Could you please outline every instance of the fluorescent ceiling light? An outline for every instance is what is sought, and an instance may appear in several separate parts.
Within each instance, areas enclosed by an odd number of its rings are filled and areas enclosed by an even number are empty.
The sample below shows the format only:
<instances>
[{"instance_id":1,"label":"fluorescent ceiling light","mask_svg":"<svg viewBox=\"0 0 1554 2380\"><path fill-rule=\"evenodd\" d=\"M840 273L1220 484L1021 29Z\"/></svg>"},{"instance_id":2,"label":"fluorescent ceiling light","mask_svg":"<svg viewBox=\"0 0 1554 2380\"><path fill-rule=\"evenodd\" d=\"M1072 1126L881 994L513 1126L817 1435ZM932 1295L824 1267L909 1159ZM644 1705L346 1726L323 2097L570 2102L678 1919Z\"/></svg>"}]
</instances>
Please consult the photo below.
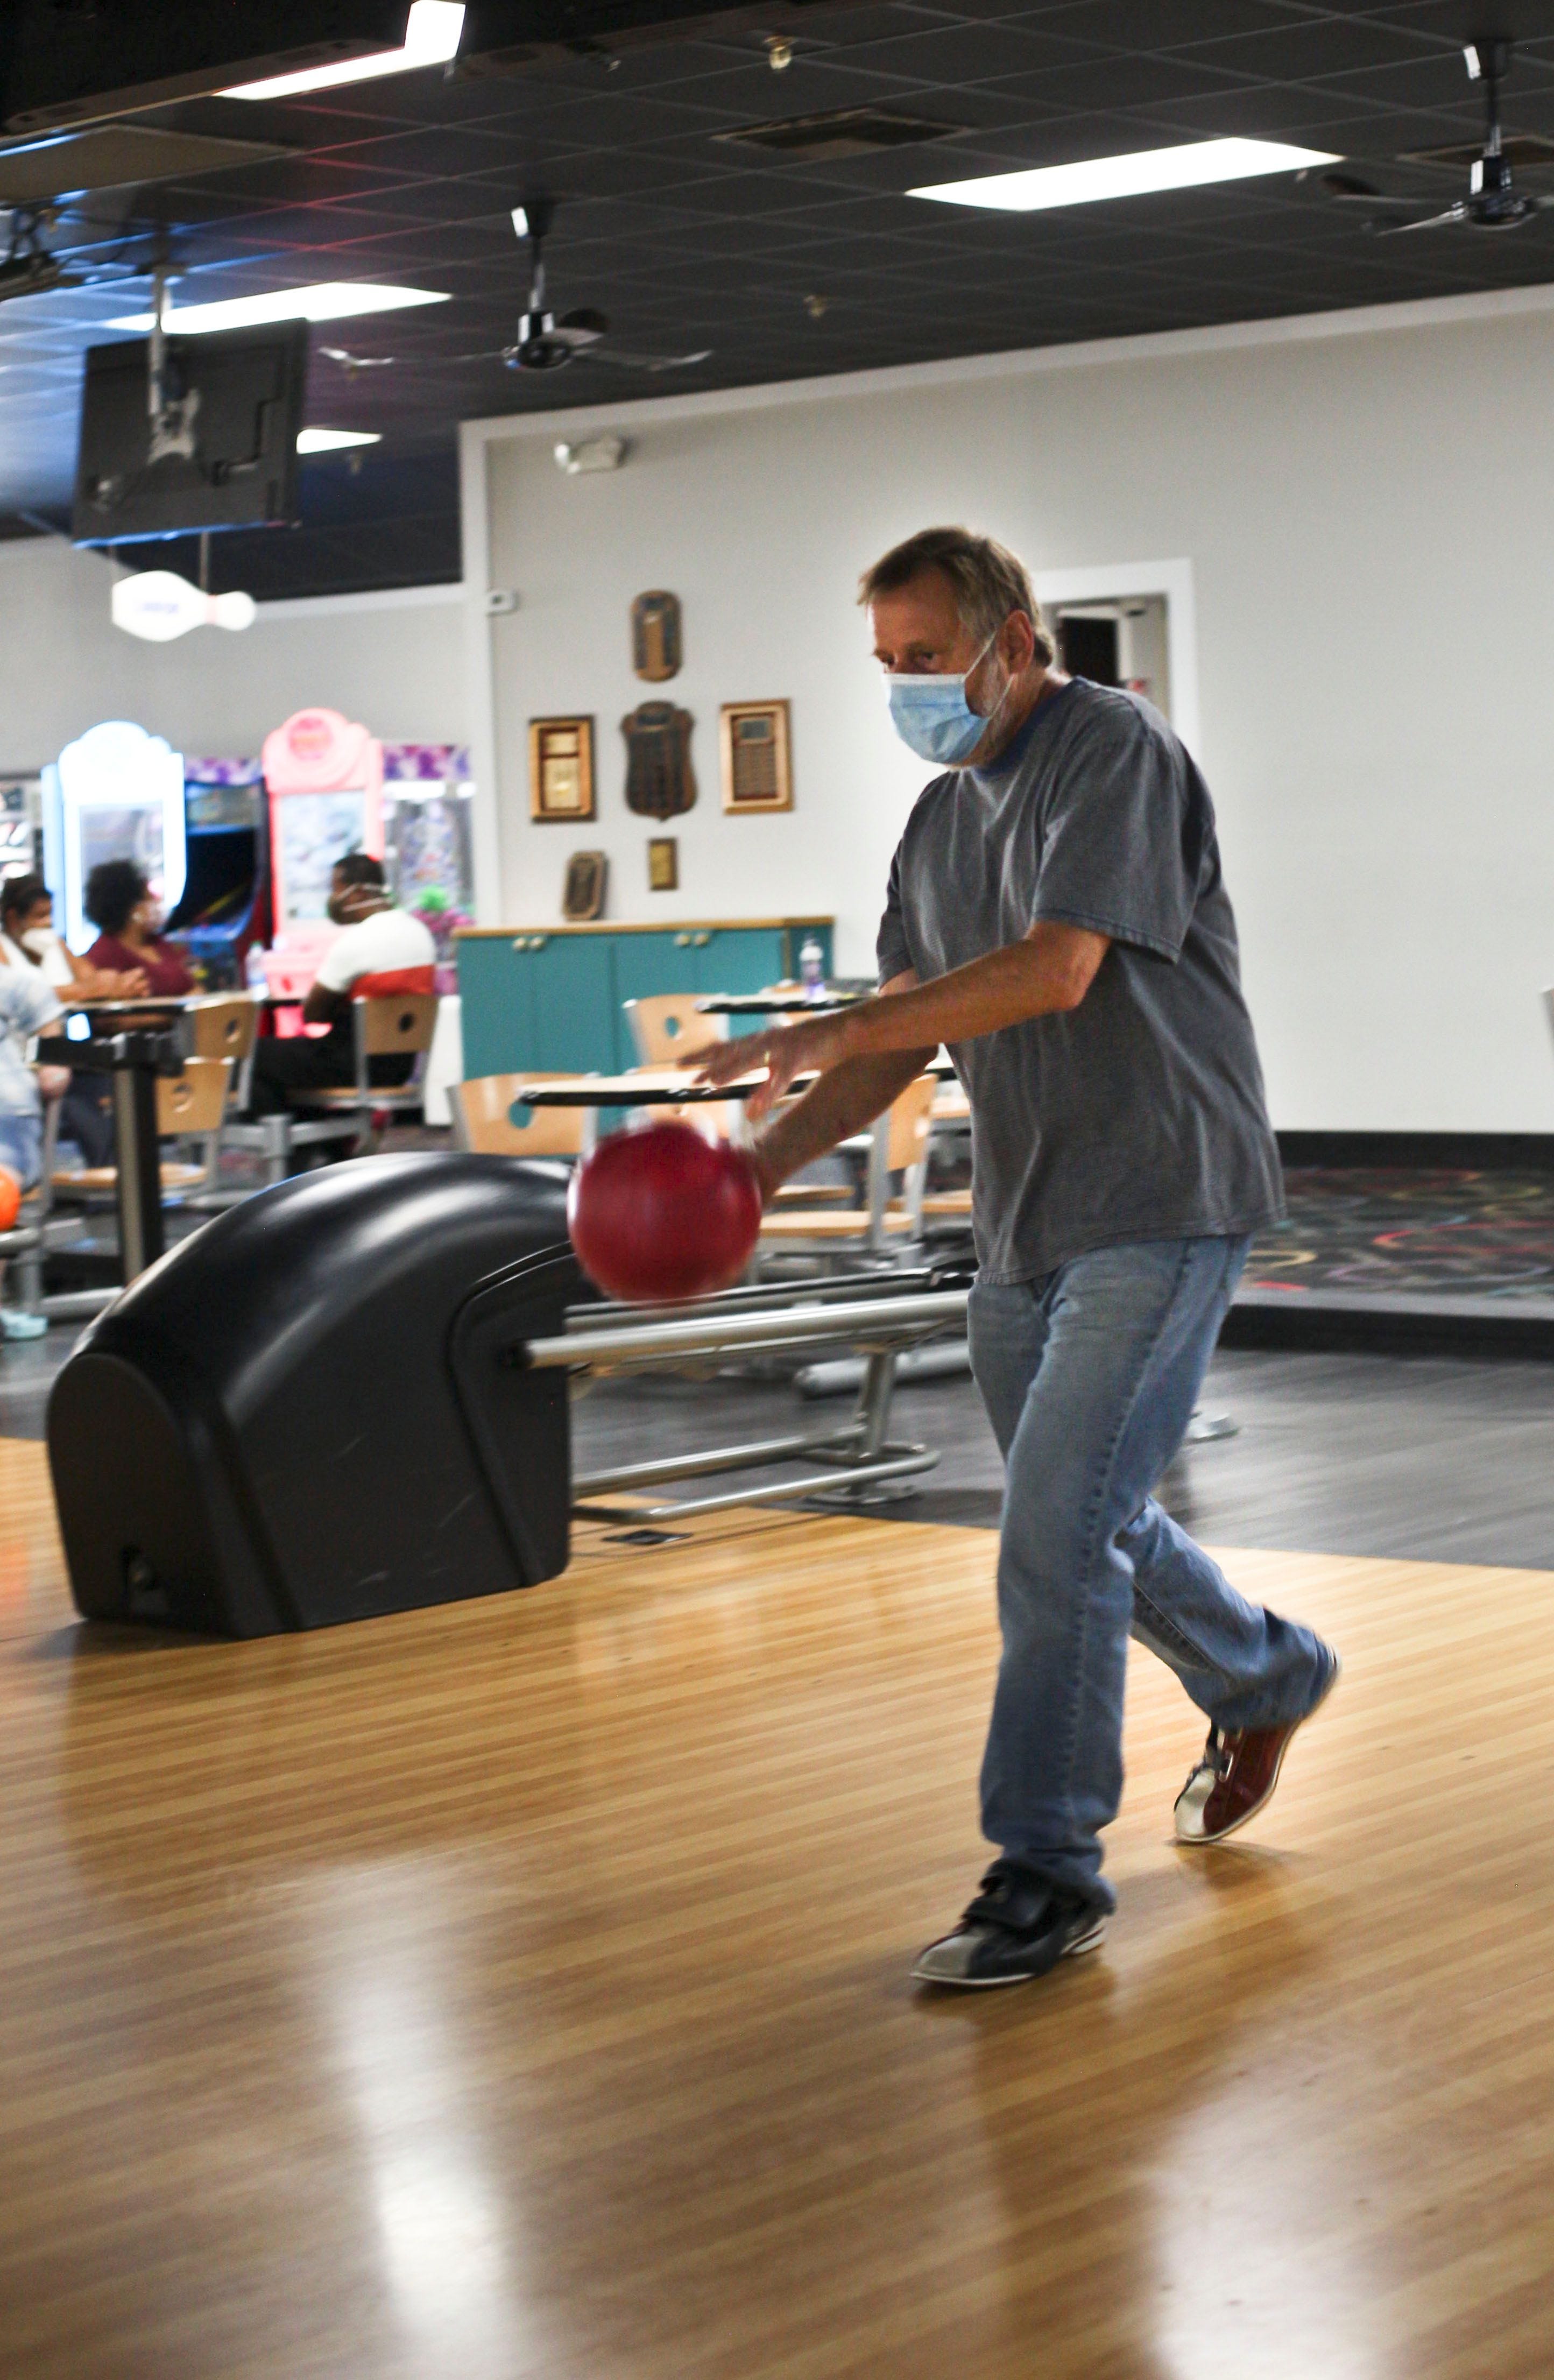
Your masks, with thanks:
<instances>
[{"instance_id":1,"label":"fluorescent ceiling light","mask_svg":"<svg viewBox=\"0 0 1554 2380\"><path fill-rule=\"evenodd\" d=\"M917 188L907 196L1012 212L1039 211L1166 190L1185 188L1340 162L1334 153L1250 139L1229 138Z\"/></svg>"},{"instance_id":2,"label":"fluorescent ceiling light","mask_svg":"<svg viewBox=\"0 0 1554 2380\"><path fill-rule=\"evenodd\" d=\"M169 331L187 334L210 333L296 319L321 322L447 301L449 294L403 286L361 283L328 283L231 299L165 309L163 326ZM110 320L105 328L148 333L154 324L150 311Z\"/></svg>"},{"instance_id":3,"label":"fluorescent ceiling light","mask_svg":"<svg viewBox=\"0 0 1554 2380\"><path fill-rule=\"evenodd\" d=\"M320 427L305 428L298 433L296 443L297 453L306 455L358 447L381 442L381 434Z\"/></svg>"},{"instance_id":4,"label":"fluorescent ceiling light","mask_svg":"<svg viewBox=\"0 0 1554 2380\"><path fill-rule=\"evenodd\" d=\"M254 101L277 99L445 63L456 55L466 11L461 0L413 0L408 11L404 45L398 50L377 53L259 80L223 91L218 95Z\"/></svg>"}]
</instances>

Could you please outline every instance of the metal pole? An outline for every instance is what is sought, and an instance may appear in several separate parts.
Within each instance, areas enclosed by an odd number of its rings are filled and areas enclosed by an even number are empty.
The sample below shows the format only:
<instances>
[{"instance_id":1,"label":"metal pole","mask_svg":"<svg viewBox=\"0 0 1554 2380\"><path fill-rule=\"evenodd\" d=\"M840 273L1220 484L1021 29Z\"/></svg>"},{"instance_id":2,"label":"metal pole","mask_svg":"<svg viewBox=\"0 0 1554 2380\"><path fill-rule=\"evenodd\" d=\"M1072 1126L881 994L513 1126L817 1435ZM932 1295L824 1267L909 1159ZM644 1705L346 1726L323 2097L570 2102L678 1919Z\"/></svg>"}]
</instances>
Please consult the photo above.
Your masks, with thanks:
<instances>
[{"instance_id":1,"label":"metal pole","mask_svg":"<svg viewBox=\"0 0 1554 2380\"><path fill-rule=\"evenodd\" d=\"M910 1297L861 1300L851 1305L792 1306L784 1310L581 1332L516 1342L506 1357L526 1366L590 1367L627 1361L669 1361L696 1353L730 1354L743 1348L843 1340L863 1344L916 1339L965 1321L968 1293L961 1290Z\"/></svg>"},{"instance_id":2,"label":"metal pole","mask_svg":"<svg viewBox=\"0 0 1554 2380\"><path fill-rule=\"evenodd\" d=\"M126 1283L131 1282L164 1252L154 1071L151 1064L116 1068L112 1076L116 1149L116 1187L123 1277Z\"/></svg>"}]
</instances>

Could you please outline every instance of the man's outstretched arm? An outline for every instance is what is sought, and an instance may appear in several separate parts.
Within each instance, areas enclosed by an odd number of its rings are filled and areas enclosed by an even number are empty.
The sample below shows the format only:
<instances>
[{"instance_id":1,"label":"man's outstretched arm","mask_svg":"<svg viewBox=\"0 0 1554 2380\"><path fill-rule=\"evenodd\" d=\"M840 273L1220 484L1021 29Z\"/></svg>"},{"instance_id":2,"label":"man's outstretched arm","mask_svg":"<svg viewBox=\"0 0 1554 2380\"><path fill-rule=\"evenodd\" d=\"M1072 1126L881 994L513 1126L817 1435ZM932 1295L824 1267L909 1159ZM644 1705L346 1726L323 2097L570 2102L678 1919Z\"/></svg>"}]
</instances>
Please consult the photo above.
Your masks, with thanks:
<instances>
[{"instance_id":1,"label":"man's outstretched arm","mask_svg":"<svg viewBox=\"0 0 1554 2380\"><path fill-rule=\"evenodd\" d=\"M808 1091L776 1116L760 1135L753 1150L764 1194L769 1200L778 1186L840 1143L870 1124L932 1058L937 1044L845 1060L823 1071ZM908 970L883 987L882 996L898 996L916 988L917 977ZM747 1050L750 1037L738 1037L729 1047Z\"/></svg>"},{"instance_id":2,"label":"man's outstretched arm","mask_svg":"<svg viewBox=\"0 0 1554 2380\"><path fill-rule=\"evenodd\" d=\"M1111 943L1106 935L1050 921L1039 921L1022 941L995 951L924 985L908 976L894 978L884 993L843 1012L747 1036L694 1054L707 1081L722 1084L764 1062L770 1080L751 1097L750 1113L757 1117L769 1111L795 1076L815 1067L826 1074L855 1062L913 1055L919 1070L941 1041L964 1041L1039 1015L1074 1010L1085 997ZM890 1077L898 1089L911 1075L904 1073Z\"/></svg>"}]
</instances>

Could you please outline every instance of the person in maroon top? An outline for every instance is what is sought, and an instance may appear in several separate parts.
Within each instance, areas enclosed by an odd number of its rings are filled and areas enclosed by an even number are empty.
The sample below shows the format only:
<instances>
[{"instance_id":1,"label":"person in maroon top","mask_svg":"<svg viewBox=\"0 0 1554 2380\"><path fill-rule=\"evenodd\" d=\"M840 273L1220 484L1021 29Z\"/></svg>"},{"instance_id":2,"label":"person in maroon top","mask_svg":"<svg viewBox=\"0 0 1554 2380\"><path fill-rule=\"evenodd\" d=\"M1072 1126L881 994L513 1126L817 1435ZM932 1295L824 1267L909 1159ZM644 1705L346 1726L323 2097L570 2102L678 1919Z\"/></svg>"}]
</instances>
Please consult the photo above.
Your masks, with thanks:
<instances>
[{"instance_id":1,"label":"person in maroon top","mask_svg":"<svg viewBox=\"0 0 1554 2380\"><path fill-rule=\"evenodd\" d=\"M90 871L83 904L87 917L100 929L99 937L86 954L89 965L101 970L140 974L150 995L165 998L191 994L195 989L194 980L179 953L159 935L160 915L144 874L131 860L118 859L101 862Z\"/></svg>"}]
</instances>

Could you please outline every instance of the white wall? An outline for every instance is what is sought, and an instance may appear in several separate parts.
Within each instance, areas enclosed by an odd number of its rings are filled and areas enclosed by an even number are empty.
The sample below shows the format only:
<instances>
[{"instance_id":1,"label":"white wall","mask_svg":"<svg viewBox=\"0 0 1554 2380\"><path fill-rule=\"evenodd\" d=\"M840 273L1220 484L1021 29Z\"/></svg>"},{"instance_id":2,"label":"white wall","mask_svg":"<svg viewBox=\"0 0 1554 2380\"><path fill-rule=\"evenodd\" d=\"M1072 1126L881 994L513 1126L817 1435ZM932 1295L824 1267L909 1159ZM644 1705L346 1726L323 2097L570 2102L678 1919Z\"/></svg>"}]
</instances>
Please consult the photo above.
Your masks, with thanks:
<instances>
[{"instance_id":1,"label":"white wall","mask_svg":"<svg viewBox=\"0 0 1554 2380\"><path fill-rule=\"evenodd\" d=\"M922 771L891 738L853 593L857 570L892 540L933 519L965 519L1005 537L1041 576L1176 556L1196 586L1201 758L1215 795L1276 1121L1290 1129L1554 1129L1554 1062L1536 992L1554 978L1554 790L1547 652L1554 627L1554 291L1529 292L879 375L867 381L614 407L563 417L571 438L595 424L625 431L633 451L618 474L566 479L550 458L558 419L466 426L466 525L473 735L495 760L502 921L553 921L566 852L599 844L612 856L611 916L631 918L836 911L844 969L867 966L889 856ZM650 693L629 671L629 599L653 585L674 588L685 604L686 666L668 691L695 714L698 807L680 820L681 892L647 893L644 821L625 809L621 715ZM719 809L716 725L722 700L791 697L797 807L791 818L725 820ZM585 828L528 824L525 721L574 710L598 717L601 816ZM485 584L516 588L521 608L489 623L477 608Z\"/></svg>"},{"instance_id":2,"label":"white wall","mask_svg":"<svg viewBox=\"0 0 1554 2380\"><path fill-rule=\"evenodd\" d=\"M344 597L315 604L264 606L253 628L236 635L204 627L168 646L149 646L111 626L108 609L113 570L103 559L52 539L0 543L0 768L39 767L86 728L104 719L127 717L190 754L257 755L264 735L298 708L326 704L361 721L386 741L461 741L467 727L460 606L438 588L412 605Z\"/></svg>"}]
</instances>

